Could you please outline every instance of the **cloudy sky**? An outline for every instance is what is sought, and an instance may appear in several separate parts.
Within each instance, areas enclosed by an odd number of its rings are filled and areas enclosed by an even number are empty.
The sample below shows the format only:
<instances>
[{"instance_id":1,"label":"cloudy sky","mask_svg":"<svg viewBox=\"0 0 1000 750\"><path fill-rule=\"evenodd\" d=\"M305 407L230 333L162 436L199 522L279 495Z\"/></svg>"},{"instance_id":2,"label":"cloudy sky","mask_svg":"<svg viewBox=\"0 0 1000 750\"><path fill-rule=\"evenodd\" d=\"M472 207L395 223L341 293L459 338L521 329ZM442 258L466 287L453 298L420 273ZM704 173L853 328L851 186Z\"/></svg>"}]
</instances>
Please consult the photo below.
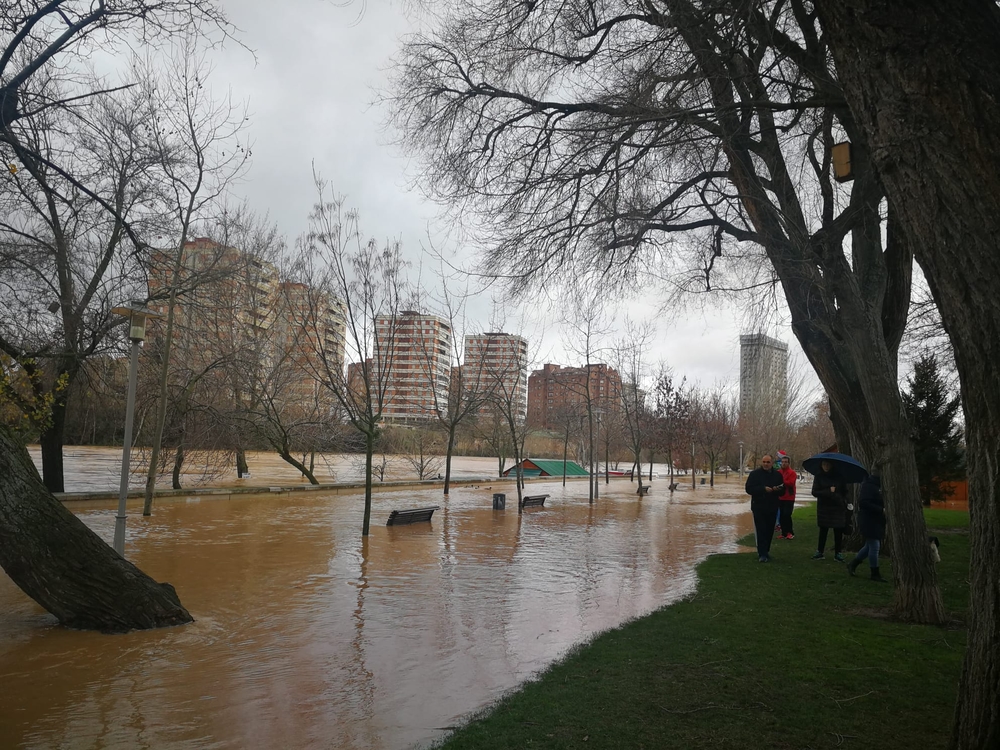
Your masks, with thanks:
<instances>
[{"instance_id":1,"label":"cloudy sky","mask_svg":"<svg viewBox=\"0 0 1000 750\"><path fill-rule=\"evenodd\" d=\"M244 42L255 54L233 45L214 57L213 88L231 87L234 98L249 102L253 163L247 178L233 192L258 212L267 213L290 240L303 231L314 196L311 174L313 164L360 213L363 233L381 239L401 239L407 257L416 265L428 238L459 265L473 260L442 224L439 207L427 201L413 186L415 165L392 144L392 133L385 129L386 112L374 103L401 37L414 27L397 2L369 0L360 19L361 0L341 6L325 0L284 0L280 5L260 0L228 0L228 11ZM654 289L649 296L629 306L629 314L646 316L657 322L656 353L679 374L708 386L723 378L737 383L739 370L738 335L745 326L741 311L725 308L671 315L657 311ZM554 313L540 307L531 311L536 319L525 328L541 360L569 364L574 362ZM492 303L488 292L470 306L470 314L481 327L487 325ZM793 360L805 362L788 328L777 327L769 333L789 343Z\"/></svg>"}]
</instances>

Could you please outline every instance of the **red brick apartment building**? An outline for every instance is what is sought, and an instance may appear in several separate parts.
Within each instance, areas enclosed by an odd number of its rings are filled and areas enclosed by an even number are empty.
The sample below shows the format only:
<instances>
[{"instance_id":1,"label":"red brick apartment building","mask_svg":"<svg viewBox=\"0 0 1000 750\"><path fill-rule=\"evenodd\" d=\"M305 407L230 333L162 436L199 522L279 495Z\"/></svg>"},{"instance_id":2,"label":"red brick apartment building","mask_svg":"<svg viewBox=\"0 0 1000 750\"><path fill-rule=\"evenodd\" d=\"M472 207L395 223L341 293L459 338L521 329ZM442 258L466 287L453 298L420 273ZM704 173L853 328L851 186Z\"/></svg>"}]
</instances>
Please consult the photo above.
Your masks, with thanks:
<instances>
[{"instance_id":1,"label":"red brick apartment building","mask_svg":"<svg viewBox=\"0 0 1000 750\"><path fill-rule=\"evenodd\" d=\"M435 407L447 410L447 400L451 377L452 347L452 334L450 325L440 317L415 311L404 311L395 316L377 319L377 340L385 352L391 351L383 416L388 421L401 423L426 421L434 417Z\"/></svg>"},{"instance_id":2,"label":"red brick apartment building","mask_svg":"<svg viewBox=\"0 0 1000 750\"><path fill-rule=\"evenodd\" d=\"M527 406L527 341L521 336L500 332L488 332L483 334L467 335L464 342L464 381L467 388L478 388L482 391L491 390L496 398L500 398L514 406L516 415L522 420L526 418Z\"/></svg>"},{"instance_id":3,"label":"red brick apartment building","mask_svg":"<svg viewBox=\"0 0 1000 750\"><path fill-rule=\"evenodd\" d=\"M594 409L619 412L622 383L617 371L605 364L593 364L582 367L564 367L554 364L545 364L542 369L533 371L528 380L528 426L533 429L557 429L559 415L571 411L584 414L589 381L589 392Z\"/></svg>"}]
</instances>

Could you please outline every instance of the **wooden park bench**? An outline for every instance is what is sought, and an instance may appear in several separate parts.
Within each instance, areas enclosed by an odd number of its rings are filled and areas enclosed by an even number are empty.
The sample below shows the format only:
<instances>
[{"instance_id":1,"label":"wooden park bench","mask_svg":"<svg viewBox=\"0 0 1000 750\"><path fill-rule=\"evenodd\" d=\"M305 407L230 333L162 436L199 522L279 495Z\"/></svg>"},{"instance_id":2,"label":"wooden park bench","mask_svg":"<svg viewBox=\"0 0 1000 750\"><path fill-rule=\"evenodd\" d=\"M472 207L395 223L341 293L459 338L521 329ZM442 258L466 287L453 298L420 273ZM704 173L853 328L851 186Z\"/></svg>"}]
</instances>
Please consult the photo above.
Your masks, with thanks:
<instances>
[{"instance_id":1,"label":"wooden park bench","mask_svg":"<svg viewBox=\"0 0 1000 750\"><path fill-rule=\"evenodd\" d=\"M548 493L543 495L524 496L522 502L522 508L529 507L543 507L545 499L549 497Z\"/></svg>"},{"instance_id":2,"label":"wooden park bench","mask_svg":"<svg viewBox=\"0 0 1000 750\"><path fill-rule=\"evenodd\" d=\"M435 510L439 509L439 506L430 506L430 507L402 510L394 510L390 513L386 526L411 524L421 522L430 522L433 514Z\"/></svg>"},{"instance_id":3,"label":"wooden park bench","mask_svg":"<svg viewBox=\"0 0 1000 750\"><path fill-rule=\"evenodd\" d=\"M678 482L677 484L676 482L669 485L668 488L670 492L674 492L678 487Z\"/></svg>"},{"instance_id":4,"label":"wooden park bench","mask_svg":"<svg viewBox=\"0 0 1000 750\"><path fill-rule=\"evenodd\" d=\"M648 485L643 485L639 484L637 493L641 496L648 495L651 487Z\"/></svg>"}]
</instances>

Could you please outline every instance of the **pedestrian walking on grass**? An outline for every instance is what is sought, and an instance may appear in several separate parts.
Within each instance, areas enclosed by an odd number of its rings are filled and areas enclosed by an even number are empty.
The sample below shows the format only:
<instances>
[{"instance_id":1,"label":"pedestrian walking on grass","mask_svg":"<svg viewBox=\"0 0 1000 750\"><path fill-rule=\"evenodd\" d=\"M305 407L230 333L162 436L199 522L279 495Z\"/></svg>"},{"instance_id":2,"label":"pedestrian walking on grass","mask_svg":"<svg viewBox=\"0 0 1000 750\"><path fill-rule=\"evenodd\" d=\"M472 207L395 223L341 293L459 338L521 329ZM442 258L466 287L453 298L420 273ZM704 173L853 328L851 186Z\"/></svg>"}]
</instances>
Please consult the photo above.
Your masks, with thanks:
<instances>
[{"instance_id":1,"label":"pedestrian walking on grass","mask_svg":"<svg viewBox=\"0 0 1000 750\"><path fill-rule=\"evenodd\" d=\"M881 582L886 580L880 576L878 557L882 540L885 538L886 522L880 477L876 475L870 475L860 486L858 516L860 532L866 543L858 552L856 556L848 565L849 574L853 577L858 566L867 558L871 572L871 580Z\"/></svg>"},{"instance_id":2,"label":"pedestrian walking on grass","mask_svg":"<svg viewBox=\"0 0 1000 750\"><path fill-rule=\"evenodd\" d=\"M778 499L784 490L781 473L773 467L773 461L771 455L764 455L761 460L761 466L749 473L744 490L751 496L751 510L753 515L758 557L760 562L771 562L770 549L774 533L774 521L778 508Z\"/></svg>"},{"instance_id":3,"label":"pedestrian walking on grass","mask_svg":"<svg viewBox=\"0 0 1000 750\"><path fill-rule=\"evenodd\" d=\"M844 530L847 525L848 506L846 492L846 483L841 474L832 461L822 460L819 473L815 475L811 494L817 498L817 524L819 529L818 549L811 559L823 559L828 533L832 528L834 535L835 559L840 562L846 561L842 554Z\"/></svg>"},{"instance_id":4,"label":"pedestrian walking on grass","mask_svg":"<svg viewBox=\"0 0 1000 750\"><path fill-rule=\"evenodd\" d=\"M794 538L792 516L796 492L796 485L797 475L791 464L791 458L783 452L779 451L781 459L780 471L784 487L784 492L779 498L780 538L790 540Z\"/></svg>"}]
</instances>

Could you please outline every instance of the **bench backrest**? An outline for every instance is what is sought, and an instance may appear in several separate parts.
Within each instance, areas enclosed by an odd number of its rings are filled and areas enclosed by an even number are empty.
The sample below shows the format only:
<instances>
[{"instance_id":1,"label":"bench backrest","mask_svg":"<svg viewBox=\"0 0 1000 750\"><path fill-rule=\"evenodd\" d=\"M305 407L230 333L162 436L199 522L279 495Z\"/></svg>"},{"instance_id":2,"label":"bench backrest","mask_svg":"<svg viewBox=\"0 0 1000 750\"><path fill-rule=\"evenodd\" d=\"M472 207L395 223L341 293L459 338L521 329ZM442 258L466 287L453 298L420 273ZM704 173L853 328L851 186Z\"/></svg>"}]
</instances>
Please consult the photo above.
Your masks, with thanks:
<instances>
[{"instance_id":1,"label":"bench backrest","mask_svg":"<svg viewBox=\"0 0 1000 750\"><path fill-rule=\"evenodd\" d=\"M408 524L420 522L429 522L434 512L440 506L433 506L429 507L403 510L392 510L386 524L387 526Z\"/></svg>"},{"instance_id":2,"label":"bench backrest","mask_svg":"<svg viewBox=\"0 0 1000 750\"><path fill-rule=\"evenodd\" d=\"M544 505L544 501L550 495L538 495L534 496L525 496L522 501L522 507L539 507Z\"/></svg>"}]
</instances>

